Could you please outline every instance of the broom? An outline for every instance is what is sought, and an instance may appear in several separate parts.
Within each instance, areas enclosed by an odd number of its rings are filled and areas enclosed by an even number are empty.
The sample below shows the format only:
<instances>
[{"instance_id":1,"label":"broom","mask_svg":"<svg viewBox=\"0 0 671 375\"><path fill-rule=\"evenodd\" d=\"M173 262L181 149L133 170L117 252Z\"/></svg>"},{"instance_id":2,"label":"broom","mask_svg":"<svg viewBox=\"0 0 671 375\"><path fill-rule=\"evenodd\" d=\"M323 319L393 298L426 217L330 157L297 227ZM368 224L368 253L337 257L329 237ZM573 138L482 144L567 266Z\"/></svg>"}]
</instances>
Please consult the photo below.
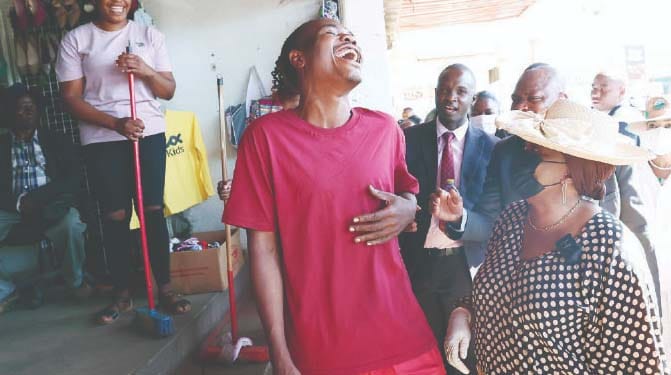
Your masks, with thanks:
<instances>
[{"instance_id":1,"label":"broom","mask_svg":"<svg viewBox=\"0 0 671 375\"><path fill-rule=\"evenodd\" d=\"M153 290L151 278L151 270L148 251L148 246L146 232L141 175L140 158L139 141L133 141L133 149L136 192L137 214L139 221L140 234L145 276L145 282L147 291L148 307L143 307L135 309L136 315L135 314L134 324L137 329L145 332L151 335L162 337L171 336L174 332L174 325L171 317L156 311L153 296ZM128 79L130 98L131 118L137 121L134 82L134 77L133 73L128 73ZM130 42L125 52L130 53Z\"/></svg>"},{"instance_id":2,"label":"broom","mask_svg":"<svg viewBox=\"0 0 671 375\"><path fill-rule=\"evenodd\" d=\"M236 307L234 281L231 236L231 230L229 225L225 224L225 236L227 263L227 274L229 290L229 299L231 332L225 335L217 357L227 363L232 363L239 359L250 362L265 362L269 361L269 352L267 347L263 346L254 346L250 338L238 336L238 325ZM223 92L223 78L219 75L217 79L221 148L222 178L225 182L228 178L227 165L227 144L225 114Z\"/></svg>"}]
</instances>

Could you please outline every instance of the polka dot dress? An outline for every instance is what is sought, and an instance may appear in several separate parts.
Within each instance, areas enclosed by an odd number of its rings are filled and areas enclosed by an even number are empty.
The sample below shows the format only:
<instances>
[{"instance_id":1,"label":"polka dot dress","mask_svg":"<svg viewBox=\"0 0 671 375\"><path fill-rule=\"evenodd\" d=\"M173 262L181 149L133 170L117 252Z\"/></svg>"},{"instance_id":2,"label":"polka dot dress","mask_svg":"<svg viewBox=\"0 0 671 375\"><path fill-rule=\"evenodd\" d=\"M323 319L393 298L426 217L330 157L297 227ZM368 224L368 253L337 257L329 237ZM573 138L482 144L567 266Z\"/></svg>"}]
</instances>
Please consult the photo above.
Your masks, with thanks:
<instances>
[{"instance_id":1,"label":"polka dot dress","mask_svg":"<svg viewBox=\"0 0 671 375\"><path fill-rule=\"evenodd\" d=\"M583 246L580 260L571 265L557 250L530 260L523 260L519 258L528 204L523 201L511 204L503 213L495 227L488 249L487 257L474 282L471 310L474 314L475 345L480 370L486 374L667 374L663 361L658 319L645 264L640 261L644 253L636 251L637 241L633 246L634 250L624 250L623 229L619 221L604 211L590 218L576 241Z\"/></svg>"}]
</instances>

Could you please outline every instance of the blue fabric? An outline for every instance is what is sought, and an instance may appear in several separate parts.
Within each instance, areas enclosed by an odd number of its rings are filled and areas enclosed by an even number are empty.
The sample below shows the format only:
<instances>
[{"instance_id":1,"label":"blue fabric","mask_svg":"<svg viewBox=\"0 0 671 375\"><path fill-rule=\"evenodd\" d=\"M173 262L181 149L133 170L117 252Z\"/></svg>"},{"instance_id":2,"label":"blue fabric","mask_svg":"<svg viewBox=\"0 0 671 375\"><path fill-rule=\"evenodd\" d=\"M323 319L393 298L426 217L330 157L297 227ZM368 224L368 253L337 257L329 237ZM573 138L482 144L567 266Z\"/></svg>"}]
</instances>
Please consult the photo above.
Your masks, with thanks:
<instances>
[{"instance_id":1,"label":"blue fabric","mask_svg":"<svg viewBox=\"0 0 671 375\"><path fill-rule=\"evenodd\" d=\"M46 171L46 161L39 142L37 130L30 141L26 142L20 140L10 133L12 141L11 144L11 159L13 186L13 195L18 196L24 193L30 192L42 186L46 185L49 181Z\"/></svg>"}]
</instances>

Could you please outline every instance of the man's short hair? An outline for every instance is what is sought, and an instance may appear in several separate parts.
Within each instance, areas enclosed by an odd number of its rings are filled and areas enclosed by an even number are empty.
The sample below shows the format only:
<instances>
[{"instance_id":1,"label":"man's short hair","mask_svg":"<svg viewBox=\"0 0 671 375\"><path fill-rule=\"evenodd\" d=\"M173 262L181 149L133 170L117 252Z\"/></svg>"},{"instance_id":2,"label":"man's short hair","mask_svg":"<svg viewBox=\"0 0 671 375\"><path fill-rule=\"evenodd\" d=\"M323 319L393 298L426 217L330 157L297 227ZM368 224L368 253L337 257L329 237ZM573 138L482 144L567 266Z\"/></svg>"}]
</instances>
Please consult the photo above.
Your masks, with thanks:
<instances>
[{"instance_id":1,"label":"man's short hair","mask_svg":"<svg viewBox=\"0 0 671 375\"><path fill-rule=\"evenodd\" d=\"M484 91L481 91L476 94L476 100L483 100L487 99L492 100L498 104L500 102L499 101L495 95L491 92L486 90L482 90Z\"/></svg>"}]
</instances>

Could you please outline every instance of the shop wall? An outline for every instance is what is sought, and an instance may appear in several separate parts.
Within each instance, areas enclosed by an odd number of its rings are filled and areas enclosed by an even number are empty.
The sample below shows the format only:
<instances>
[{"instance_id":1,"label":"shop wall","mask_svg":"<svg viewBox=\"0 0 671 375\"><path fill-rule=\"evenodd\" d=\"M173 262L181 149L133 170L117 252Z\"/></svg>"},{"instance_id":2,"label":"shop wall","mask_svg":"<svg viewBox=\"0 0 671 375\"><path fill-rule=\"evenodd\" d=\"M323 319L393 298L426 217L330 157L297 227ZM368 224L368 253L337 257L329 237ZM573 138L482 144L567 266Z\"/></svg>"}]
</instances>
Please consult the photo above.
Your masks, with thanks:
<instances>
[{"instance_id":1,"label":"shop wall","mask_svg":"<svg viewBox=\"0 0 671 375\"><path fill-rule=\"evenodd\" d=\"M174 0L143 0L144 7L153 18L157 28L165 34L177 84L176 96L170 101L162 103L168 109L191 111L197 114L208 152L208 158L213 184L221 179L221 172L216 75L224 75L225 106L243 103L250 69L255 66L266 88L271 88L271 73L284 40L299 25L318 16L322 0L200 0L196 1ZM363 72L364 80L351 96L353 105L391 112L391 103L388 56L385 38L383 0L340 0L343 23L354 32L363 50L364 58ZM216 196L184 213L192 223L196 232L223 228L220 221L223 205ZM233 171L236 153L231 147L228 157L229 174ZM0 0L0 8L7 14L11 0Z\"/></svg>"},{"instance_id":2,"label":"shop wall","mask_svg":"<svg viewBox=\"0 0 671 375\"><path fill-rule=\"evenodd\" d=\"M220 179L221 169L218 138L219 134L217 105L216 74L221 73L224 77L226 106L241 103L244 98L250 68L255 65L267 89L271 87L271 73L282 44L291 31L304 22L317 16L322 1L310 0L203 0L195 1L173 0L144 0L145 9L153 16L158 28L165 33L177 83L177 94L166 106L172 109L194 111L198 116L207 148L212 178L215 183ZM353 104L389 111L391 106L387 57L385 40L382 0L353 1L341 1L345 24L356 34L365 54L364 81L352 96ZM214 230L221 227L220 218L224 206L214 197L185 213L197 231ZM234 166L235 150L230 150L229 155L229 172Z\"/></svg>"},{"instance_id":3,"label":"shop wall","mask_svg":"<svg viewBox=\"0 0 671 375\"><path fill-rule=\"evenodd\" d=\"M208 152L209 165L214 184L221 178L221 167L219 147L219 133L216 74L224 75L225 106L243 103L250 68L255 65L268 90L270 86L271 72L284 40L295 27L318 14L320 1L310 0L293 0L289 1L271 0L203 0L195 1L173 0L146 0L142 3L153 17L157 27L165 34L177 84L176 96L165 104L169 109L195 111L199 121ZM221 228L220 220L224 205L215 197L211 197L208 201L187 211L185 215L192 223L196 231L215 230ZM229 175L234 167L235 150L229 150Z\"/></svg>"}]
</instances>

